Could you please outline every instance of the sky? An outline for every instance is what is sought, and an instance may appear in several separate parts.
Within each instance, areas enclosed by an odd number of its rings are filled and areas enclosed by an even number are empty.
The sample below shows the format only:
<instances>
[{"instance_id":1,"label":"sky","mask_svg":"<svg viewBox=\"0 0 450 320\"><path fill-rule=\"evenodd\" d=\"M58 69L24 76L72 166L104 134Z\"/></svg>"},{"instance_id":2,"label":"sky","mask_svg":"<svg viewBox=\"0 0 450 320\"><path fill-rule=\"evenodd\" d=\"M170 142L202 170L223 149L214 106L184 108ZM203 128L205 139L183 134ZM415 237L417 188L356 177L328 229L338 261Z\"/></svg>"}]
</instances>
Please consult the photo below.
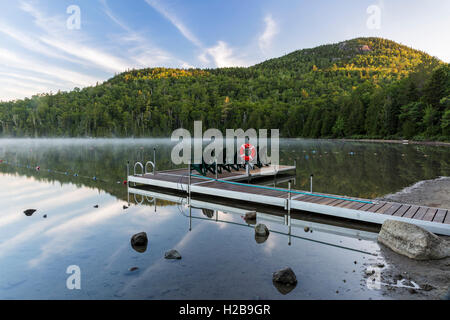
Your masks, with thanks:
<instances>
[{"instance_id":1,"label":"sky","mask_svg":"<svg viewBox=\"0 0 450 320\"><path fill-rule=\"evenodd\" d=\"M386 38L426 52L446 62L450 62L450 0L444 0L260 0L47 0L0 0L0 101L7 101L31 96L35 94L70 90L95 85L129 69L150 67L207 68L238 66L248 66L301 49L331 43L335 43L358 37L374 36Z\"/></svg>"}]
</instances>

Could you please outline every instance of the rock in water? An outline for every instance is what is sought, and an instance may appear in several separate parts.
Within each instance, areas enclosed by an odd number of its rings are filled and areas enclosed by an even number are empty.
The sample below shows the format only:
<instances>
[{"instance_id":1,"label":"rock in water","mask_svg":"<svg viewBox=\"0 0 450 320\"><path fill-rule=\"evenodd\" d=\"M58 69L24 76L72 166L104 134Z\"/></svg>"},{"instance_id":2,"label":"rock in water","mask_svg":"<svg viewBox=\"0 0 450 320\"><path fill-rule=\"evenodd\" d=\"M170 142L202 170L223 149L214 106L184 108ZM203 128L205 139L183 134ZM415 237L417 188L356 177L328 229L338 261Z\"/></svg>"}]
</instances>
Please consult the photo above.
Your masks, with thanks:
<instances>
[{"instance_id":1,"label":"rock in water","mask_svg":"<svg viewBox=\"0 0 450 320\"><path fill-rule=\"evenodd\" d=\"M380 232L378 236L378 241L397 253L408 257L412 259L421 260L442 259L450 255L450 244L434 234L418 226L404 222L392 220L386 220L383 224Z\"/></svg>"},{"instance_id":2,"label":"rock in water","mask_svg":"<svg viewBox=\"0 0 450 320\"><path fill-rule=\"evenodd\" d=\"M138 252L142 253L146 251L147 249L148 241L147 234L144 232L140 232L142 233L135 234L131 239L131 244L132 248Z\"/></svg>"},{"instance_id":3,"label":"rock in water","mask_svg":"<svg viewBox=\"0 0 450 320\"><path fill-rule=\"evenodd\" d=\"M256 211L253 211L245 213L244 219L247 220L256 220L257 216L257 215Z\"/></svg>"},{"instance_id":4,"label":"rock in water","mask_svg":"<svg viewBox=\"0 0 450 320\"><path fill-rule=\"evenodd\" d=\"M255 228L255 235L261 237L267 237L269 234L270 233L269 230L266 225L262 224L258 224Z\"/></svg>"},{"instance_id":5,"label":"rock in water","mask_svg":"<svg viewBox=\"0 0 450 320\"><path fill-rule=\"evenodd\" d=\"M24 213L26 216L31 216L38 210L32 209L27 209L29 210L25 210Z\"/></svg>"},{"instance_id":6,"label":"rock in water","mask_svg":"<svg viewBox=\"0 0 450 320\"><path fill-rule=\"evenodd\" d=\"M280 284L289 285L296 285L297 281L296 276L292 269L288 267L273 273L273 281Z\"/></svg>"},{"instance_id":7,"label":"rock in water","mask_svg":"<svg viewBox=\"0 0 450 320\"><path fill-rule=\"evenodd\" d=\"M165 253L165 259L178 259L178 260L182 258L180 254L177 250L171 250Z\"/></svg>"}]
</instances>

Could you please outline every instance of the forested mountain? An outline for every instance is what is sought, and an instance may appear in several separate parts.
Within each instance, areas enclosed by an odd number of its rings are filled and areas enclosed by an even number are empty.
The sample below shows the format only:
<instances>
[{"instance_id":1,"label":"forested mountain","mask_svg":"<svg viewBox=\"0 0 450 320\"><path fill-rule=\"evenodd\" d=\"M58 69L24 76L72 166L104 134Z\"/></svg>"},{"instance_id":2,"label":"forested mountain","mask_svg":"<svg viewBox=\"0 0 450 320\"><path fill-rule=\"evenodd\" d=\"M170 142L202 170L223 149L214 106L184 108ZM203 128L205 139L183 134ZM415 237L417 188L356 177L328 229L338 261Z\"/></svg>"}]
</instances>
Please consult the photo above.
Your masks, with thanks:
<instances>
[{"instance_id":1,"label":"forested mountain","mask_svg":"<svg viewBox=\"0 0 450 320\"><path fill-rule=\"evenodd\" d=\"M28 99L0 103L0 134L4 136L84 136L101 137L118 136L167 136L175 129L182 127L192 129L194 120L202 120L205 128L268 128L279 128L283 137L338 137L405 138L443 140L450 140L450 66L424 53L385 39L377 38L359 38L339 43L302 50L247 68L191 69L190 70L158 68L126 71L99 85L82 89L76 88L72 91L38 95Z\"/></svg>"}]
</instances>

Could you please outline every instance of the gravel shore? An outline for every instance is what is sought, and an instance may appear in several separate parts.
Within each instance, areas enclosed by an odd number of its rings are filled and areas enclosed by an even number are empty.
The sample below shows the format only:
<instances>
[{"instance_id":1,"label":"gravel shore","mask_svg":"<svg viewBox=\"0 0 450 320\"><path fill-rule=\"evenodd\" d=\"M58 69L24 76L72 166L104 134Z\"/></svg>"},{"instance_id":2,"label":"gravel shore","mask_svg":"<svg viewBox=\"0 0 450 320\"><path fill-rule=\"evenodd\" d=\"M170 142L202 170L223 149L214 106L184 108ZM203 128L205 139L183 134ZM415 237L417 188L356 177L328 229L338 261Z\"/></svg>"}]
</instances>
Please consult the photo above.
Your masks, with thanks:
<instances>
[{"instance_id":1,"label":"gravel shore","mask_svg":"<svg viewBox=\"0 0 450 320\"><path fill-rule=\"evenodd\" d=\"M390 194L380 198L380 200L391 201L410 204L441 208L450 209L450 177L442 177L432 180L421 181L394 194Z\"/></svg>"}]
</instances>

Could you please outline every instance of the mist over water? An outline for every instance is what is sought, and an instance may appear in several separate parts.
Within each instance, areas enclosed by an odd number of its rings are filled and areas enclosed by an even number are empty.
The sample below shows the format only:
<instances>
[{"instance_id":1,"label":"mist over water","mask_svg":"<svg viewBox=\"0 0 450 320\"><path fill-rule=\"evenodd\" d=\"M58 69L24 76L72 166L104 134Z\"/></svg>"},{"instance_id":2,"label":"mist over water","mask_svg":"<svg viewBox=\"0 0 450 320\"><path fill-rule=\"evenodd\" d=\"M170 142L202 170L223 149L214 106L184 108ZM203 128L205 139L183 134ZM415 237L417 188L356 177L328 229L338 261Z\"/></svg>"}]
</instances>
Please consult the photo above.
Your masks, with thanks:
<instances>
[{"instance_id":1,"label":"mist over water","mask_svg":"<svg viewBox=\"0 0 450 320\"><path fill-rule=\"evenodd\" d=\"M450 175L450 149L446 147L373 143L329 141L324 140L282 139L280 143L280 164L293 165L297 160L297 188L309 190L309 176L314 173L314 191L359 197L374 198L398 191L419 181ZM18 167L4 165L0 167L1 172L19 172L28 176L33 175L38 179L55 180L62 182L87 183L79 179L72 179L74 174L89 177L95 177L112 183L126 179L126 165L129 160L131 172L136 161L145 162L153 159L153 149L156 148L158 171L177 167L171 161L171 151L177 142L173 142L168 139L2 139L0 143L0 160L6 160L10 164L20 164L33 168L40 166L40 172L24 170ZM54 171L67 172L67 178L49 174L47 169ZM103 190L109 186L98 186Z\"/></svg>"}]
</instances>

